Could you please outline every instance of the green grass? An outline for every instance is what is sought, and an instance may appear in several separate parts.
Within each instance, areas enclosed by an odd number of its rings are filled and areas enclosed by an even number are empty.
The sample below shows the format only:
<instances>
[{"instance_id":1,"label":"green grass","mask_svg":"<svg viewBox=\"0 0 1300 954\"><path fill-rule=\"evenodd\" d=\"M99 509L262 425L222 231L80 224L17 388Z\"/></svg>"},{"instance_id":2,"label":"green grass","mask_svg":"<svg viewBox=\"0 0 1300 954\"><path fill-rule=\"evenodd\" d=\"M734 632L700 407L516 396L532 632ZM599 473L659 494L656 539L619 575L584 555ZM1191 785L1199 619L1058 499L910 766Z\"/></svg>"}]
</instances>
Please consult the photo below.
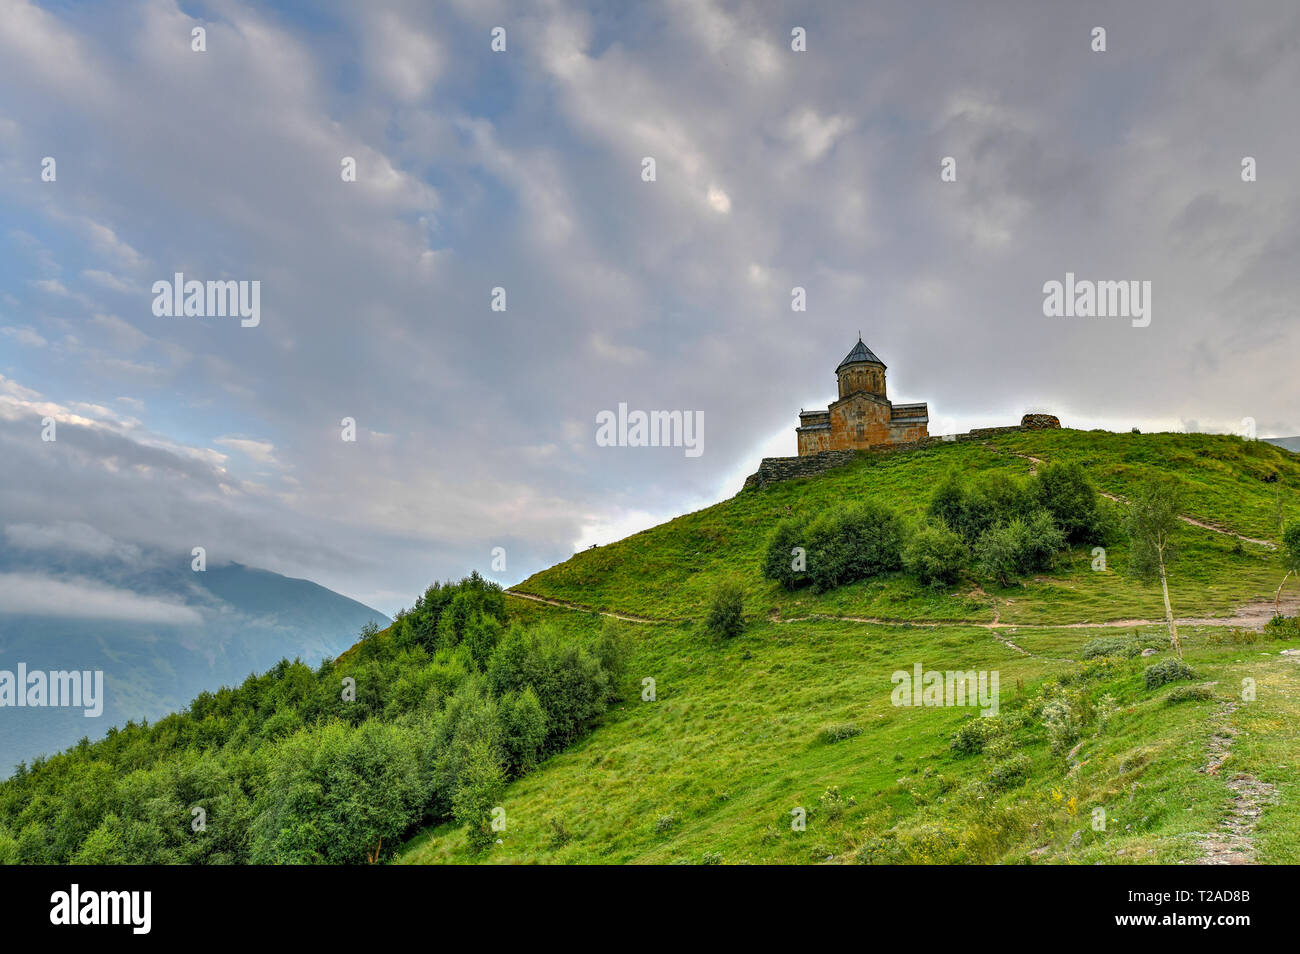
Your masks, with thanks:
<instances>
[{"instance_id":1,"label":"green grass","mask_svg":"<svg viewBox=\"0 0 1300 954\"><path fill-rule=\"evenodd\" d=\"M625 625L634 647L628 696L587 737L506 788L503 842L479 856L468 851L462 832L447 824L424 832L403 847L397 862L598 863L807 863L861 861L1013 863L1172 863L1193 861L1232 803L1227 781L1244 772L1277 786L1280 802L1265 811L1255 836L1260 863L1300 863L1300 770L1295 760L1300 722L1300 661L1278 651L1297 644L1262 635L1253 645L1224 641L1227 627L1183 626L1185 659L1212 696L1169 703L1172 685L1146 690L1142 670L1169 655L1164 627L1064 628L1071 623L1161 618L1160 591L1127 578L1124 547L1110 550L1107 573L1093 572L1088 551L1072 552L1057 572L1003 590L972 578L945 590L930 590L899 574L821 594L785 592L759 577L760 554L776 520L857 499L883 499L911 518L921 514L933 485L948 468L1026 475L1031 458L1080 461L1105 491L1125 496L1143 476L1169 472L1184 483L1191 517L1248 536L1276 541L1275 488L1296 519L1300 458L1269 445L1206 435L1136 435L1062 431L1010 435L985 444L964 444L869 458L824 476L747 493L605 547L582 553L523 582L518 590L609 611L674 621ZM1178 616L1228 616L1236 606L1270 598L1282 574L1276 552L1208 530L1186 527L1182 555L1171 571L1171 596ZM1000 752L958 755L948 745L973 708L893 706L891 674L920 663L928 670L997 670L1003 717L1011 724ZM1097 717L1082 730L1073 759L1052 748L1035 697L1059 680L1095 701L1111 696L1116 708L1104 726ZM752 623L745 634L725 645L706 638L697 626L713 586L726 577L744 584ZM1130 633L1161 650L1156 657L1081 664L1082 645L1098 635ZM576 633L603 624L599 616L511 599L511 612L549 618ZM1226 725L1237 731L1229 759L1217 774L1205 773L1211 735ZM1019 758L1028 766L1024 783L999 791L989 779ZM640 700L641 679L655 679L657 701ZM1256 701L1238 702L1245 678L1256 680ZM796 807L807 811L806 831L790 828ZM1106 830L1092 830L1093 809L1106 810ZM879 617L888 624L804 616ZM995 612L1008 627L988 629ZM833 786L841 798L822 800Z\"/></svg>"}]
</instances>

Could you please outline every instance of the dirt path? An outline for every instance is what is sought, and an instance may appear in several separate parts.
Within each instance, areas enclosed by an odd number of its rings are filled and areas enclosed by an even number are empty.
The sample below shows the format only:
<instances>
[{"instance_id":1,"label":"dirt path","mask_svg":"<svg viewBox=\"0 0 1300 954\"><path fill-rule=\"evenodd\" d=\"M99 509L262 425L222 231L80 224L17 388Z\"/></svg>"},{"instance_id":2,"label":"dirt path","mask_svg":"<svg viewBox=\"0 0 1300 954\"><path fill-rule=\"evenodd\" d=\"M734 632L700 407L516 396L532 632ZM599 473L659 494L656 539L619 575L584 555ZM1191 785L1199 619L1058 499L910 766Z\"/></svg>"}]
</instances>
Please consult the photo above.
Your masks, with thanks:
<instances>
[{"instance_id":1,"label":"dirt path","mask_svg":"<svg viewBox=\"0 0 1300 954\"><path fill-rule=\"evenodd\" d=\"M1227 816L1216 830L1208 834L1200 844L1196 865L1240 865L1253 863L1255 852L1253 835L1264 809L1278 802L1277 787L1246 774L1238 774L1227 780L1226 785L1233 798ZM1201 772L1217 776L1231 757L1231 748L1237 732L1230 724L1230 718L1237 708L1237 702L1229 702L1222 707L1219 714L1220 722L1208 744L1208 762Z\"/></svg>"},{"instance_id":2,"label":"dirt path","mask_svg":"<svg viewBox=\"0 0 1300 954\"><path fill-rule=\"evenodd\" d=\"M782 617L777 612L766 617L770 622L785 624L813 621L831 621L888 626L910 626L926 628L949 626L966 626L991 630L998 639L1021 653L1032 655L997 633L1001 630L1118 629L1166 624L1165 619L1128 619L1094 622L1048 623L1013 623L1000 621L1000 609L995 608L994 620L950 619L920 621L885 617L841 616L830 614L814 613L796 617ZM1262 600L1239 607L1232 617L1185 617L1174 620L1181 626L1227 626L1234 627L1261 626L1274 616L1273 601ZM655 624L689 622L683 618L655 618L598 610L574 602L544 597L508 588L504 593L510 596L577 612L596 613L601 616L643 624ZM1281 606L1285 615L1300 615L1300 594L1283 600Z\"/></svg>"},{"instance_id":3,"label":"dirt path","mask_svg":"<svg viewBox=\"0 0 1300 954\"><path fill-rule=\"evenodd\" d=\"M547 598L511 589L504 589L503 594L514 597L560 608L589 613L595 612L602 616L629 622L648 624L681 622L685 620L663 618L653 618L595 610L590 607L568 601Z\"/></svg>"},{"instance_id":4,"label":"dirt path","mask_svg":"<svg viewBox=\"0 0 1300 954\"><path fill-rule=\"evenodd\" d=\"M1242 541L1273 550L1277 549L1277 545L1268 540L1253 538L1239 534L1226 528L1198 520L1188 516L1182 515L1178 518L1183 522L1213 532L1234 537ZM1038 466L1044 463L1043 459L1024 454L1015 453L1014 456L1030 461L1029 475L1036 475ZM1104 491L1097 491L1102 496L1117 503L1123 503L1127 502L1125 497Z\"/></svg>"},{"instance_id":5,"label":"dirt path","mask_svg":"<svg viewBox=\"0 0 1300 954\"><path fill-rule=\"evenodd\" d=\"M1185 515L1180 515L1179 520L1190 525L1213 532L1233 537L1239 540L1273 550L1277 550L1277 545L1271 541L1245 536L1223 527L1204 522ZM1103 491L1098 491L1102 496L1115 502L1126 503L1126 498L1122 496Z\"/></svg>"}]
</instances>

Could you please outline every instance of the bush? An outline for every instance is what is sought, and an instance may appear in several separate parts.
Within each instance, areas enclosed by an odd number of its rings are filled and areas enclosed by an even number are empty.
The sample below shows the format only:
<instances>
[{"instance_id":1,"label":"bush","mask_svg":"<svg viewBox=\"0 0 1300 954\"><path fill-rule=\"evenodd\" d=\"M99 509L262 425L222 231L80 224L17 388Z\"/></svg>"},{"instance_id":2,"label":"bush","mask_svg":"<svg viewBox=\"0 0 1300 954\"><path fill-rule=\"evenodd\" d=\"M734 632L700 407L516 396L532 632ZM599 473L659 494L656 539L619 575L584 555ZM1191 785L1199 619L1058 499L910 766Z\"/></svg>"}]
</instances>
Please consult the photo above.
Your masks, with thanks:
<instances>
[{"instance_id":1,"label":"bush","mask_svg":"<svg viewBox=\"0 0 1300 954\"><path fill-rule=\"evenodd\" d=\"M996 578L1001 585L1008 586L1017 575L1051 569L1055 563L1056 555L1065 547L1065 537L1046 511L1039 510L1030 514L1028 519L1016 518L985 531L976 542L975 549L976 569L984 575Z\"/></svg>"},{"instance_id":2,"label":"bush","mask_svg":"<svg viewBox=\"0 0 1300 954\"><path fill-rule=\"evenodd\" d=\"M1080 732L1080 721L1068 699L1060 696L1044 704L1042 715L1043 722L1053 753L1059 755L1064 754L1072 743L1078 739Z\"/></svg>"},{"instance_id":3,"label":"bush","mask_svg":"<svg viewBox=\"0 0 1300 954\"><path fill-rule=\"evenodd\" d=\"M502 733L511 771L519 773L528 771L535 767L544 748L547 733L546 716L531 685L519 693L509 693L500 700L498 712L501 723Z\"/></svg>"},{"instance_id":4,"label":"bush","mask_svg":"<svg viewBox=\"0 0 1300 954\"><path fill-rule=\"evenodd\" d=\"M975 716L960 726L950 743L950 749L960 754L976 754L983 751L987 742L1001 734L1004 727L999 719L980 716Z\"/></svg>"},{"instance_id":5,"label":"bush","mask_svg":"<svg viewBox=\"0 0 1300 954\"><path fill-rule=\"evenodd\" d=\"M1300 616L1294 617L1288 617L1279 615L1269 619L1263 628L1269 635L1287 639L1300 636Z\"/></svg>"},{"instance_id":6,"label":"bush","mask_svg":"<svg viewBox=\"0 0 1300 954\"><path fill-rule=\"evenodd\" d=\"M741 586L735 582L727 581L718 585L714 592L704 623L705 631L717 638L726 639L733 638L741 634L745 627L743 612L744 592Z\"/></svg>"},{"instance_id":7,"label":"bush","mask_svg":"<svg viewBox=\"0 0 1300 954\"><path fill-rule=\"evenodd\" d=\"M820 731L818 737L821 742L829 744L847 739L856 736L862 732L861 728L856 723L843 723L824 727Z\"/></svg>"},{"instance_id":8,"label":"bush","mask_svg":"<svg viewBox=\"0 0 1300 954\"><path fill-rule=\"evenodd\" d=\"M258 815L253 826L252 862L258 864L358 864L397 845L403 833L420 817L429 792L419 769L418 740L412 731L371 721L356 729L336 722L296 733L277 746L271 757L266 781L257 803Z\"/></svg>"},{"instance_id":9,"label":"bush","mask_svg":"<svg viewBox=\"0 0 1300 954\"><path fill-rule=\"evenodd\" d=\"M776 582L789 591L809 580L806 570L794 569L795 557L792 551L798 546L807 547L808 518L796 517L781 521L769 539L762 568L762 577Z\"/></svg>"},{"instance_id":10,"label":"bush","mask_svg":"<svg viewBox=\"0 0 1300 954\"><path fill-rule=\"evenodd\" d=\"M972 484L955 472L950 472L940 483L932 496L927 515L942 523L971 544L990 529L1018 518L1027 518L1037 507L1035 495L1029 485L1002 474L991 474Z\"/></svg>"},{"instance_id":11,"label":"bush","mask_svg":"<svg viewBox=\"0 0 1300 954\"><path fill-rule=\"evenodd\" d=\"M960 536L945 525L938 523L927 523L918 528L912 535L903 551L903 566L923 583L931 585L949 584L955 581L970 559L969 550Z\"/></svg>"},{"instance_id":12,"label":"bush","mask_svg":"<svg viewBox=\"0 0 1300 954\"><path fill-rule=\"evenodd\" d=\"M974 551L976 571L985 576L996 578L1002 586L1009 586L1019 569L1020 561L1021 542L1024 532L1023 524L1018 520L1012 523L992 528L982 533L975 544Z\"/></svg>"},{"instance_id":13,"label":"bush","mask_svg":"<svg viewBox=\"0 0 1300 954\"><path fill-rule=\"evenodd\" d=\"M1165 698L1166 704L1174 704L1191 701L1207 701L1213 699L1213 693L1210 688L1202 686L1180 686L1174 688Z\"/></svg>"},{"instance_id":14,"label":"bush","mask_svg":"<svg viewBox=\"0 0 1300 954\"><path fill-rule=\"evenodd\" d=\"M986 784L991 791L998 792L1022 785L1030 777L1032 764L1028 756L1021 754L994 764L986 780Z\"/></svg>"},{"instance_id":15,"label":"bush","mask_svg":"<svg viewBox=\"0 0 1300 954\"><path fill-rule=\"evenodd\" d=\"M471 745L451 801L453 815L457 822L465 825L469 847L475 851L482 851L491 845L496 838L492 828L492 811L498 805L505 782L505 774L493 746L485 739Z\"/></svg>"},{"instance_id":16,"label":"bush","mask_svg":"<svg viewBox=\"0 0 1300 954\"><path fill-rule=\"evenodd\" d=\"M1106 636L1090 639L1084 645L1081 652L1081 658L1085 660L1106 657L1115 657L1132 658L1141 654L1142 647L1138 641L1129 636Z\"/></svg>"},{"instance_id":17,"label":"bush","mask_svg":"<svg viewBox=\"0 0 1300 954\"><path fill-rule=\"evenodd\" d=\"M1102 526L1102 517L1098 507L1098 493L1081 466L1076 463L1051 463L1039 468L1035 480L1038 501L1049 513L1068 541L1077 544L1105 542L1097 538Z\"/></svg>"},{"instance_id":18,"label":"bush","mask_svg":"<svg viewBox=\"0 0 1300 954\"><path fill-rule=\"evenodd\" d=\"M808 528L807 558L809 575L817 592L822 592L841 585L899 569L902 564L902 526L894 512L879 504L865 503L819 517Z\"/></svg>"},{"instance_id":19,"label":"bush","mask_svg":"<svg viewBox=\"0 0 1300 954\"><path fill-rule=\"evenodd\" d=\"M512 627L497 646L487 666L487 683L494 695L499 697L531 687L544 712L547 735L546 749L552 750L570 742L583 732L595 717L604 711L612 692L611 677L595 649L574 641L559 630L543 624L528 630Z\"/></svg>"},{"instance_id":20,"label":"bush","mask_svg":"<svg viewBox=\"0 0 1300 954\"><path fill-rule=\"evenodd\" d=\"M1171 658L1147 667L1144 672L1144 679L1146 688L1150 689L1158 687L1174 681L1195 679L1195 674L1191 668L1180 659Z\"/></svg>"}]
</instances>

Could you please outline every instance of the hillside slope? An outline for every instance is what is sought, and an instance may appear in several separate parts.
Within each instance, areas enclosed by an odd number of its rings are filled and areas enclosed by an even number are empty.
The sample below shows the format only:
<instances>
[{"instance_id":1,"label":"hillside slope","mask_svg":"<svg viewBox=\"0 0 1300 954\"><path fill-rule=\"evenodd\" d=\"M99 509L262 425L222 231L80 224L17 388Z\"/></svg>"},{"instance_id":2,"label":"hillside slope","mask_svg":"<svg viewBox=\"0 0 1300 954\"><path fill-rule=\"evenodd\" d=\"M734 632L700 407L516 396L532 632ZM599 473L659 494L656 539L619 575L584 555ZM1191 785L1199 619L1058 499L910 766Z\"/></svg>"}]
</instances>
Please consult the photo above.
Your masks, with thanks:
<instances>
[{"instance_id":1,"label":"hillside slope","mask_svg":"<svg viewBox=\"0 0 1300 954\"><path fill-rule=\"evenodd\" d=\"M820 477L750 492L568 560L519 584L512 608L582 633L607 623L591 610L645 621L619 623L636 641L631 673L654 682L653 702L633 692L593 733L506 788L507 831L485 855L468 852L461 832L442 825L409 842L399 862L498 862L1147 862L1300 861L1300 773L1295 762L1300 722L1300 656L1283 652L1300 644L1260 628L1282 576L1278 520L1300 518L1300 457L1266 443L1209 435L1137 435L1065 431L1013 434L988 441L871 457ZM1176 476L1187 493L1182 553L1171 571L1171 595L1192 677L1148 688L1146 667L1170 658L1159 589L1126 577L1127 546L1112 546L1100 573L1089 550L1071 551L1059 569L1004 589L971 577L937 592L900 573L815 594L783 591L759 575L763 546L777 520L851 500L880 500L913 517L923 512L932 487L949 470L1027 475L1040 461L1078 461L1103 493L1122 499L1152 474ZM910 673L922 669L998 673L1000 713L982 722L975 707L892 705L895 673ZM743 636L721 645L701 633L698 623L712 589L724 578L742 582L751 624ZM1107 636L1126 640L1106 658L1083 660L1088 642ZM1296 614L1295 586L1285 605Z\"/></svg>"}]
</instances>

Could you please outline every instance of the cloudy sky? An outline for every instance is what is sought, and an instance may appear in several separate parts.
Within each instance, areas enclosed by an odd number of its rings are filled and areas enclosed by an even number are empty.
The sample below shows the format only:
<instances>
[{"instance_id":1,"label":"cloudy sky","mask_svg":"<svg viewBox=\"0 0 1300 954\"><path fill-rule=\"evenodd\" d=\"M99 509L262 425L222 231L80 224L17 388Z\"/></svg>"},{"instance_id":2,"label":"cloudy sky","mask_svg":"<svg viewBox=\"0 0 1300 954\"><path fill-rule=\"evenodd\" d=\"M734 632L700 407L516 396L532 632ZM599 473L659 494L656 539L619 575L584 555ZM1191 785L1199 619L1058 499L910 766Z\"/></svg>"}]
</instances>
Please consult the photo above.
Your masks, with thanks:
<instances>
[{"instance_id":1,"label":"cloudy sky","mask_svg":"<svg viewBox=\"0 0 1300 954\"><path fill-rule=\"evenodd\" d=\"M454 2L284 5L151 2L112 4L0 2L0 545L110 553L160 551L188 564L190 549L311 579L391 613L432 580L490 568L492 547L505 547L507 584L574 552L732 494L763 455L793 454L796 414L834 397L834 367L861 334L889 366L890 397L930 402L932 434L1013 422L1028 408L1052 409L1067 426L1239 432L1249 416L1262 436L1300 434L1300 177L1300 7L1291 2L896 2L795 4L685 0L640 4ZM1151 281L1152 322L1043 316L1043 284L1069 272L1082 279ZM154 316L151 286L173 277L260 281L262 321ZM618 407L704 412L704 451L596 446L596 414ZM956 159L956 182L940 181L943 157ZM791 311L793 287L806 288L807 311ZM57 441L41 441L44 417L57 420ZM342 181L342 158L356 159L356 182ZM1241 181L1245 156L1256 160L1257 182ZM356 419L357 441L342 440L342 418ZM493 27L505 28L506 51L491 50ZM192 50L194 27L206 30L206 52ZM805 30L807 51L791 50L793 29ZM1092 50L1096 26L1106 28L1106 52ZM506 289L506 310L492 310L493 288Z\"/></svg>"}]
</instances>

